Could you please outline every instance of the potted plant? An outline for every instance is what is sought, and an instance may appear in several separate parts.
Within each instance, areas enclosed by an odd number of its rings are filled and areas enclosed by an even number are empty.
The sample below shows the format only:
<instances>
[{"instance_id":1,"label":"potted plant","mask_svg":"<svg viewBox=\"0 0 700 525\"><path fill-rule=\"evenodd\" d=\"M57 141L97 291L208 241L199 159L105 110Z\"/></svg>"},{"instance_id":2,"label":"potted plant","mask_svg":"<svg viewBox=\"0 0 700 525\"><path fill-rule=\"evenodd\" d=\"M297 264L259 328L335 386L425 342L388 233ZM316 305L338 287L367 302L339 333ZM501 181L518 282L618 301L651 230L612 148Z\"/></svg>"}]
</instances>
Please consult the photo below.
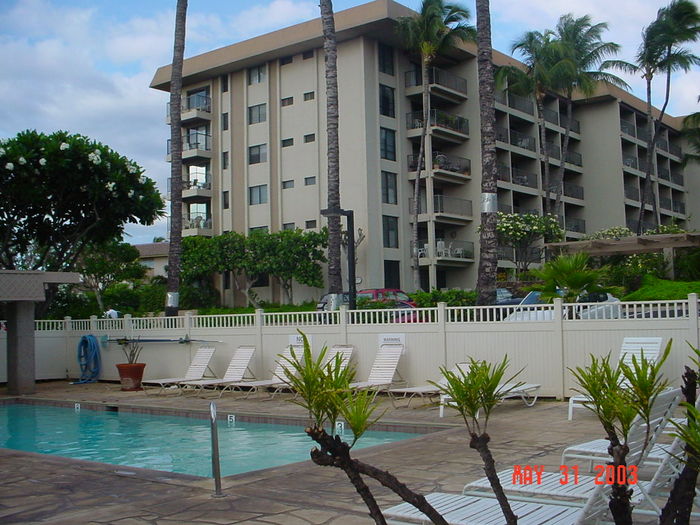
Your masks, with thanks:
<instances>
[{"instance_id":1,"label":"potted plant","mask_svg":"<svg viewBox=\"0 0 700 525\"><path fill-rule=\"evenodd\" d=\"M121 346L124 353L127 359L127 363L116 364L119 373L122 391L135 391L143 389L141 384L146 363L137 363L138 358L143 347L138 340L124 338L117 341Z\"/></svg>"}]
</instances>

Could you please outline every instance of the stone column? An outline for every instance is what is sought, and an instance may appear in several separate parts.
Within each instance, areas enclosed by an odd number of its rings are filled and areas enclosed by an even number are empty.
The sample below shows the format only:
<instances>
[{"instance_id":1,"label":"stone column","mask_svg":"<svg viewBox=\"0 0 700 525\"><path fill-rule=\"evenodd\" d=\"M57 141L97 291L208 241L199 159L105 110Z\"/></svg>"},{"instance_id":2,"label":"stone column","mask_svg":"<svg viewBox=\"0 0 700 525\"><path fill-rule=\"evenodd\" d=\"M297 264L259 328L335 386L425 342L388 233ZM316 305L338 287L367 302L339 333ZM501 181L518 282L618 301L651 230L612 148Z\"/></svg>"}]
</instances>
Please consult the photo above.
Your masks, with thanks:
<instances>
[{"instance_id":1,"label":"stone column","mask_svg":"<svg viewBox=\"0 0 700 525\"><path fill-rule=\"evenodd\" d=\"M14 395L35 394L35 346L34 337L35 303L29 301L7 302L8 324L7 351L7 372L8 378L7 389L9 394Z\"/></svg>"}]
</instances>

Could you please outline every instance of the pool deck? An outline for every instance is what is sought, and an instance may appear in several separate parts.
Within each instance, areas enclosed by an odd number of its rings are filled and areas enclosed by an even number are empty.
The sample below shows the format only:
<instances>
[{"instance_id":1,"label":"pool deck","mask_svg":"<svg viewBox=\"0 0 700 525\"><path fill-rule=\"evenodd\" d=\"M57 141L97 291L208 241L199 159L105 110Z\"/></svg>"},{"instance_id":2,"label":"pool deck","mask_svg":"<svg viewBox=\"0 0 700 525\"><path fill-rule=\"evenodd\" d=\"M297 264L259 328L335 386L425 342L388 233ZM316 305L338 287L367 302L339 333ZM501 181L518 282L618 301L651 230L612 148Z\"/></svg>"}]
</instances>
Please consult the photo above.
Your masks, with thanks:
<instances>
[{"instance_id":1,"label":"pool deck","mask_svg":"<svg viewBox=\"0 0 700 525\"><path fill-rule=\"evenodd\" d=\"M229 524L342 525L372 523L362 502L341 470L316 466L311 461L223 478L224 497L213 498L213 480L0 449L0 523L103 524L135 525L142 524ZM414 490L424 493L435 491L460 492L465 483L484 476L479 455L468 446L468 437L464 426L449 408L444 419L439 418L437 407L431 406L393 408L387 397L381 396L382 410L387 409L382 422L445 428L437 433L419 435L414 439L358 451L354 456L377 467L387 469ZM558 472L561 452L566 445L603 436L600 425L592 414L585 410L578 410L573 421L566 421L567 403L541 399L534 407L526 408L520 400L507 400L494 411L488 430L498 470L509 469L516 465L545 465L545 471ZM208 396L146 395L142 392L121 392L117 383L70 385L67 381L39 382L36 394L24 397L28 399L76 402L158 409L208 411L210 400L215 400L219 413L247 414L274 417L294 416L304 418L304 411L289 401L292 397L286 393L271 400L260 397L244 400L237 394L226 393L222 398ZM401 502L398 497L372 480L367 480L382 509ZM4 388L0 387L0 400L7 399Z\"/></svg>"}]
</instances>

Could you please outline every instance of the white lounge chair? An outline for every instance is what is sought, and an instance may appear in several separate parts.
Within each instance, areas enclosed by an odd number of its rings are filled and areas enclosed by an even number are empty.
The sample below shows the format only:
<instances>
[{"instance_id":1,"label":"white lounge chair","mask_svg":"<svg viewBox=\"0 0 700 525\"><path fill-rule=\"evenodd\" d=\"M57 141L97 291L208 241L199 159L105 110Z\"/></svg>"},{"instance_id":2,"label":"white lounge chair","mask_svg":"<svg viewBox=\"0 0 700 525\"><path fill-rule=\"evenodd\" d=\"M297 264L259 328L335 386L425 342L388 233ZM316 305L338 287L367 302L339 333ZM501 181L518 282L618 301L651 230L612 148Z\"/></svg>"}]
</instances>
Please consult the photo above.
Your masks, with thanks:
<instances>
[{"instance_id":1,"label":"white lounge chair","mask_svg":"<svg viewBox=\"0 0 700 525\"><path fill-rule=\"evenodd\" d=\"M282 390L289 387L285 370L290 368L290 360L292 356L292 350L299 359L303 357L303 347L296 345L291 345L280 354L279 353L276 367L272 375L271 379L266 380L248 381L242 381L230 383L231 389L241 389L245 387L249 389L243 397L247 398L251 395L258 392L262 389L272 388L273 390L270 394L271 398Z\"/></svg>"},{"instance_id":2,"label":"white lounge chair","mask_svg":"<svg viewBox=\"0 0 700 525\"><path fill-rule=\"evenodd\" d=\"M184 376L180 377L176 377L153 379L143 380L141 385L158 385L160 388L158 393L163 392L166 387L175 386L179 388L179 384L185 381L189 381L202 379L209 368L209 364L215 351L215 347L200 347L196 352ZM145 387L143 392L146 392Z\"/></svg>"},{"instance_id":3,"label":"white lounge chair","mask_svg":"<svg viewBox=\"0 0 700 525\"><path fill-rule=\"evenodd\" d=\"M499 479L510 500L533 501L554 501L558 499L573 500L569 504L582 505L596 487L596 476L578 475L576 482L562 483L562 472L543 472L533 484L514 483L513 469L498 472ZM682 445L674 442L671 455L667 454L651 481L640 481L634 486L630 486L634 491L633 502L638 503L644 501L655 511L661 512L652 498L673 484L671 477L678 475L679 469L675 467L682 462L676 457ZM654 442L659 437L660 432L651 433L649 445L644 448L645 426L638 419L629 431L628 441L630 448L626 461L628 465L641 465ZM658 396L652 409L652 424L663 426L679 402L681 390L670 390ZM464 486L463 494L495 497L490 484L487 478L482 478ZM601 458L601 464L605 464L609 458Z\"/></svg>"},{"instance_id":4,"label":"white lounge chair","mask_svg":"<svg viewBox=\"0 0 700 525\"><path fill-rule=\"evenodd\" d=\"M334 362L337 355L341 355L341 370L343 370L349 365L354 349L354 345L333 345L327 352L324 361L322 365L324 367Z\"/></svg>"},{"instance_id":5,"label":"white lounge chair","mask_svg":"<svg viewBox=\"0 0 700 525\"><path fill-rule=\"evenodd\" d=\"M648 360L655 362L658 360L660 354L662 341L662 337L625 337L621 346L619 361L631 366L635 358L639 360L642 355ZM588 395L578 395L570 396L568 410L568 420L572 420L574 408L579 407L585 407L586 402L590 401ZM622 387L626 386L627 382L623 380Z\"/></svg>"},{"instance_id":6,"label":"white lounge chair","mask_svg":"<svg viewBox=\"0 0 700 525\"><path fill-rule=\"evenodd\" d=\"M394 376L397 372L398 363L404 350L404 345L400 344L385 344L380 346L368 377L366 381L354 382L349 385L350 389L370 389L376 392L388 389L394 382Z\"/></svg>"},{"instance_id":7,"label":"white lounge chair","mask_svg":"<svg viewBox=\"0 0 700 525\"><path fill-rule=\"evenodd\" d=\"M415 397L419 397L422 399L425 397L431 398L440 395L440 387L446 385L447 381L445 377L441 376L440 380L436 382L438 386L431 384L421 385L412 387L394 388L389 388L388 393L393 405L396 406L395 401L399 395L398 399L408 399L407 407L409 407L411 402ZM458 363L450 370L456 374L460 369L466 371L470 363L464 362Z\"/></svg>"},{"instance_id":8,"label":"white lounge chair","mask_svg":"<svg viewBox=\"0 0 700 525\"><path fill-rule=\"evenodd\" d=\"M204 379L180 382L180 386L184 388L193 388L195 392L200 391L208 387L223 387L220 392L219 397L228 389L232 389L231 384L243 381L247 372L249 372L249 365L255 350L255 346L239 346L234 353L227 369L224 375L221 379Z\"/></svg>"},{"instance_id":9,"label":"white lounge chair","mask_svg":"<svg viewBox=\"0 0 700 525\"><path fill-rule=\"evenodd\" d=\"M657 396L657 400L653 407L650 420L652 429L650 436L651 445L648 451L644 451L646 464L657 465L663 461L668 450L668 445L654 444L664 429L674 410L681 400L682 396L680 389L669 389ZM562 464L566 464L570 460L584 460L589 462L589 468L594 461L604 462L609 459L608 449L610 442L606 439L598 439L568 447L562 453ZM630 454L644 446L644 441L646 433L646 425L642 419L637 416L632 425L641 428L641 437L638 433L636 438L628 442ZM664 405L668 399L668 405ZM629 433L632 435L632 428Z\"/></svg>"}]
</instances>

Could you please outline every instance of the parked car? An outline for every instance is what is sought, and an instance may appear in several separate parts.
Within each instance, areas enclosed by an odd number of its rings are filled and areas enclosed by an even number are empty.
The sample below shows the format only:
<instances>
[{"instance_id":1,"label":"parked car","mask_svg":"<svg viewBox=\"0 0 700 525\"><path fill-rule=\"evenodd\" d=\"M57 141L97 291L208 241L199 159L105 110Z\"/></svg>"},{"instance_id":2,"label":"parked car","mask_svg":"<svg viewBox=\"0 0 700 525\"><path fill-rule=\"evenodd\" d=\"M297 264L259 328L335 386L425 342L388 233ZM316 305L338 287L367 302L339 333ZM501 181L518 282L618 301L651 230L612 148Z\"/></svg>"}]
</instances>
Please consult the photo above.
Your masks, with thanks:
<instances>
[{"instance_id":1,"label":"parked car","mask_svg":"<svg viewBox=\"0 0 700 525\"><path fill-rule=\"evenodd\" d=\"M524 297L518 297L514 296L510 290L506 288L496 288L496 305L502 306L511 305L516 305L520 304Z\"/></svg>"},{"instance_id":2,"label":"parked car","mask_svg":"<svg viewBox=\"0 0 700 525\"><path fill-rule=\"evenodd\" d=\"M573 310L575 318L584 319L617 319L621 317L621 309L619 305L620 300L608 293L593 293L580 296L577 300L578 303L602 303L595 305L584 305L576 306ZM504 321L547 321L553 319L553 310L547 309L533 308L533 306L540 304L545 304L541 299L541 292L537 291L531 291L527 295L519 304L517 308L512 313L505 317ZM565 317L569 316L570 308L564 311Z\"/></svg>"},{"instance_id":3,"label":"parked car","mask_svg":"<svg viewBox=\"0 0 700 525\"><path fill-rule=\"evenodd\" d=\"M325 311L330 310L330 298L331 294L324 294L319 300L316 306L316 311ZM341 304L349 305L349 292L342 292Z\"/></svg>"},{"instance_id":4,"label":"parked car","mask_svg":"<svg viewBox=\"0 0 700 525\"><path fill-rule=\"evenodd\" d=\"M392 301L408 303L413 307L416 307L416 303L403 291L399 289L382 288L378 289L364 289L357 292L357 299L367 299L371 301Z\"/></svg>"}]
</instances>

